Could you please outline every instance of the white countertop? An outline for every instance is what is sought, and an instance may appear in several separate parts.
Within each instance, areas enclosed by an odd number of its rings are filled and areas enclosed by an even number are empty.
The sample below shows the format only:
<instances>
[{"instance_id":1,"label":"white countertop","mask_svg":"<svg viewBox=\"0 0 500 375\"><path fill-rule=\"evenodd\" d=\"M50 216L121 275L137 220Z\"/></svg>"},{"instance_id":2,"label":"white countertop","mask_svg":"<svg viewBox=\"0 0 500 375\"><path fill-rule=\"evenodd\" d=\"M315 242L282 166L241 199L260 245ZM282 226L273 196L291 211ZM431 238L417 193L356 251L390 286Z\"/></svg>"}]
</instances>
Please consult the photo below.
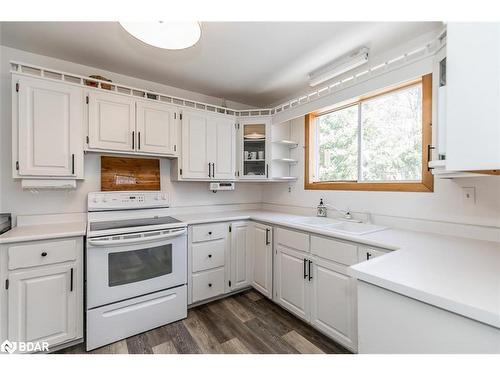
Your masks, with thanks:
<instances>
[{"instance_id":1,"label":"white countertop","mask_svg":"<svg viewBox=\"0 0 500 375\"><path fill-rule=\"evenodd\" d=\"M297 215L266 211L228 211L222 212L182 215L173 215L190 225L220 221L255 220L355 242L397 251L350 267L349 273L356 278L484 323L500 328L500 243L414 231L391 229L364 235L350 235L316 228L291 222Z\"/></svg>"},{"instance_id":2,"label":"white countertop","mask_svg":"<svg viewBox=\"0 0 500 375\"><path fill-rule=\"evenodd\" d=\"M51 239L70 237L85 236L86 232L86 222L79 222L51 223L49 224L38 224L19 226L13 228L9 231L1 235L0 236L0 244L12 243L16 242L29 241Z\"/></svg>"}]
</instances>

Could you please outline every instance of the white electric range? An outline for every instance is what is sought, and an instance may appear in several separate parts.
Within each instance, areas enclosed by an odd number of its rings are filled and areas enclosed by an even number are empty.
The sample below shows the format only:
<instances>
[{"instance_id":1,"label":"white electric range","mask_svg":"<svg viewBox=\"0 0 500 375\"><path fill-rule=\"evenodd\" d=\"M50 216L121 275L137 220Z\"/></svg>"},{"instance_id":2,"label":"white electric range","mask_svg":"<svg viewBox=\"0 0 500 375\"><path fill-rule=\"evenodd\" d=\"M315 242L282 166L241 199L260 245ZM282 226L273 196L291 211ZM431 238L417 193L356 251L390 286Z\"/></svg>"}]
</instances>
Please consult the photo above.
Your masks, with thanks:
<instances>
[{"instance_id":1,"label":"white electric range","mask_svg":"<svg viewBox=\"0 0 500 375\"><path fill-rule=\"evenodd\" d=\"M186 317L187 313L187 225L168 215L169 202L167 192L138 192L97 192L88 194L88 221L86 251L86 314L87 318L86 339L86 349L90 350L110 343Z\"/></svg>"}]
</instances>

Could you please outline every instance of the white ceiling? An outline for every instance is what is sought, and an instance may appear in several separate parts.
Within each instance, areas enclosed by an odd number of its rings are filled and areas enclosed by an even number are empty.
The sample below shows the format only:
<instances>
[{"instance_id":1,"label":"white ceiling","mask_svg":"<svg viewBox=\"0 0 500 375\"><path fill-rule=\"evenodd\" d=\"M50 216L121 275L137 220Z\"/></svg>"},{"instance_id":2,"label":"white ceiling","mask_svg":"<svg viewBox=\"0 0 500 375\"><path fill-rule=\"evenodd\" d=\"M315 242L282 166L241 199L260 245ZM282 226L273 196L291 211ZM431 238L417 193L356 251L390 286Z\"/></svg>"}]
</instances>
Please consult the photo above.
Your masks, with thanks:
<instances>
[{"instance_id":1,"label":"white ceiling","mask_svg":"<svg viewBox=\"0 0 500 375\"><path fill-rule=\"evenodd\" d=\"M202 22L202 38L194 47L179 51L168 51L146 45L129 35L117 22L4 22L2 28L2 44L7 46L103 69L131 76L255 106L264 107L308 88L308 73L338 57L360 46L368 46L372 55L381 53L401 43L440 27L440 22L403 22L399 23L373 22Z\"/></svg>"}]
</instances>

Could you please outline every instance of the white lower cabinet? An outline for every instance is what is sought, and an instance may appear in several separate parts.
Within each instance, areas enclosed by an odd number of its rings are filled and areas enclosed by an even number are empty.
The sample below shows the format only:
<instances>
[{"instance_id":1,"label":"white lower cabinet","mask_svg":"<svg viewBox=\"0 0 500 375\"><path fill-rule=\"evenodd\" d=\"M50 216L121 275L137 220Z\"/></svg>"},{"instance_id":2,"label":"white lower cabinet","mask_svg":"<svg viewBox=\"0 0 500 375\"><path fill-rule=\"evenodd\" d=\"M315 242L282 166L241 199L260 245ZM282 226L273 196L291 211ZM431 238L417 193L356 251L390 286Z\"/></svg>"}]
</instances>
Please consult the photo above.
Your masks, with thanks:
<instances>
[{"instance_id":1,"label":"white lower cabinet","mask_svg":"<svg viewBox=\"0 0 500 375\"><path fill-rule=\"evenodd\" d=\"M253 232L251 246L252 259L251 264L252 286L266 297L272 298L273 288L273 243L272 236L273 234L272 227L261 223L253 223Z\"/></svg>"},{"instance_id":2,"label":"white lower cabinet","mask_svg":"<svg viewBox=\"0 0 500 375\"><path fill-rule=\"evenodd\" d=\"M189 226L188 234L189 239L188 260L188 304L196 303L223 295L232 291L251 286L251 265L250 260L251 238L250 232L251 224L247 221L212 223Z\"/></svg>"},{"instance_id":3,"label":"white lower cabinet","mask_svg":"<svg viewBox=\"0 0 500 375\"><path fill-rule=\"evenodd\" d=\"M310 321L313 326L327 335L351 349L356 348L356 291L355 287L356 283L352 278L345 273L344 267L334 263L316 258L312 263L311 275L312 279L311 304L311 312Z\"/></svg>"},{"instance_id":4,"label":"white lower cabinet","mask_svg":"<svg viewBox=\"0 0 500 375\"><path fill-rule=\"evenodd\" d=\"M309 284L307 277L308 260L304 253L289 249L282 246L278 245L277 250L277 299L280 304L304 320L308 320L310 303L308 302L309 296Z\"/></svg>"},{"instance_id":5,"label":"white lower cabinet","mask_svg":"<svg viewBox=\"0 0 500 375\"><path fill-rule=\"evenodd\" d=\"M231 237L230 260L230 289L239 289L250 285L250 250L251 246L250 239L251 241L250 222L237 222L231 224Z\"/></svg>"},{"instance_id":6,"label":"white lower cabinet","mask_svg":"<svg viewBox=\"0 0 500 375\"><path fill-rule=\"evenodd\" d=\"M0 268L1 278L5 278L6 294L3 303L7 303L6 313L7 319L0 339L7 339L14 342L47 342L50 349L83 338L83 270L82 266L83 250L83 239L79 237L61 239L24 242L4 245L0 246L0 258L7 263L7 267Z\"/></svg>"},{"instance_id":7,"label":"white lower cabinet","mask_svg":"<svg viewBox=\"0 0 500 375\"><path fill-rule=\"evenodd\" d=\"M317 236L313 236L300 232L279 228L277 232L275 258L275 282L276 286L275 301L288 310L309 323L328 336L334 339L352 351L357 351L356 306L355 280L347 275L348 264L343 264L338 261L350 262L357 257L357 246ZM334 262L314 254L321 254L325 257L338 259ZM330 249L330 253L325 252L326 247Z\"/></svg>"}]
</instances>

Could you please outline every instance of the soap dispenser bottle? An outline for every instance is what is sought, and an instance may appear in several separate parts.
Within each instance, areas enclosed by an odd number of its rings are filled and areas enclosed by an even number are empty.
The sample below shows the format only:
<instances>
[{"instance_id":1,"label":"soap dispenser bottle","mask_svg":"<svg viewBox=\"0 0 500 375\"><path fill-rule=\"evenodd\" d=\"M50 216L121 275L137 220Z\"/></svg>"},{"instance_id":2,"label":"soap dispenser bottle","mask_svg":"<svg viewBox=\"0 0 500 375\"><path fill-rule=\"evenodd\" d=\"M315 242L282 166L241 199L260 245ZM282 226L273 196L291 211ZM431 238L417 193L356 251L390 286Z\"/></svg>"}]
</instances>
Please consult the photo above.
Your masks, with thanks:
<instances>
[{"instance_id":1,"label":"soap dispenser bottle","mask_svg":"<svg viewBox=\"0 0 500 375\"><path fill-rule=\"evenodd\" d=\"M319 205L317 207L317 216L320 217L326 217L327 215L327 209L323 202L323 200L321 197Z\"/></svg>"}]
</instances>

